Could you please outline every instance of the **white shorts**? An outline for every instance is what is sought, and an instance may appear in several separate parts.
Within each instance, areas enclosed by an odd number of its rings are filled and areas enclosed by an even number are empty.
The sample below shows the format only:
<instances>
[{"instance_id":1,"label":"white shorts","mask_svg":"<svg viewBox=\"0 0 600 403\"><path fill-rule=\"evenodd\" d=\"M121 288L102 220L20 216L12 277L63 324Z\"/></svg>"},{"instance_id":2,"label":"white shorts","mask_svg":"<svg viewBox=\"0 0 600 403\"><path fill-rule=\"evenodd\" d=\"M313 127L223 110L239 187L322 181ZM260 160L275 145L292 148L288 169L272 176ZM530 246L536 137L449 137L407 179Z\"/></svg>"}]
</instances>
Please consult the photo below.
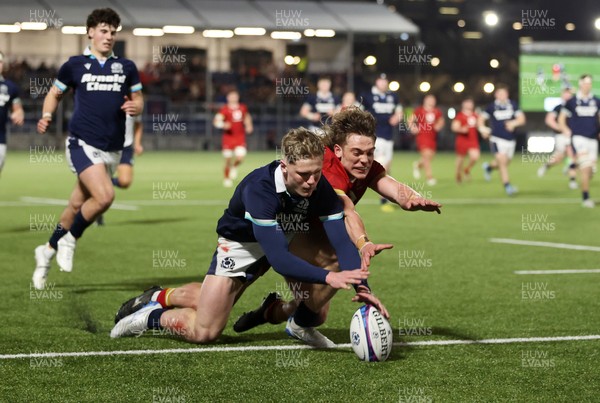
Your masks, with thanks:
<instances>
[{"instance_id":1,"label":"white shorts","mask_svg":"<svg viewBox=\"0 0 600 403\"><path fill-rule=\"evenodd\" d=\"M224 158L230 158L235 155L235 156L240 158L245 156L247 154L247 150L246 147L240 146L236 146L233 150L231 149L224 149L222 150L222 154Z\"/></svg>"},{"instance_id":2,"label":"white shorts","mask_svg":"<svg viewBox=\"0 0 600 403\"><path fill-rule=\"evenodd\" d=\"M555 137L555 142L554 153L561 154L565 153L567 149L567 148L571 143L571 138L562 134L556 134Z\"/></svg>"},{"instance_id":3,"label":"white shorts","mask_svg":"<svg viewBox=\"0 0 600 403\"><path fill-rule=\"evenodd\" d=\"M251 242L239 243L219 236L217 247L207 274L228 277L238 277L243 281L251 281L264 273L270 267L263 250L258 242Z\"/></svg>"},{"instance_id":4,"label":"white shorts","mask_svg":"<svg viewBox=\"0 0 600 403\"><path fill-rule=\"evenodd\" d=\"M374 159L382 165L386 167L391 163L393 155L393 147L394 145L393 140L389 140L381 138L377 138L375 144Z\"/></svg>"},{"instance_id":5,"label":"white shorts","mask_svg":"<svg viewBox=\"0 0 600 403\"><path fill-rule=\"evenodd\" d=\"M1 171L4 165L7 147L6 148L6 144L0 144L0 171Z\"/></svg>"},{"instance_id":6,"label":"white shorts","mask_svg":"<svg viewBox=\"0 0 600 403\"><path fill-rule=\"evenodd\" d=\"M491 150L494 154L498 153L506 155L509 159L513 158L516 146L516 140L508 140L492 136L490 139L490 144Z\"/></svg>"},{"instance_id":7,"label":"white shorts","mask_svg":"<svg viewBox=\"0 0 600 403\"><path fill-rule=\"evenodd\" d=\"M108 174L112 177L120 161L122 151L112 151L112 152L100 150L87 144L83 140L70 136L66 140L65 154L70 168L73 172L79 175L90 166L98 164L104 164L107 170Z\"/></svg>"},{"instance_id":8,"label":"white shorts","mask_svg":"<svg viewBox=\"0 0 600 403\"><path fill-rule=\"evenodd\" d=\"M595 167L598 155L598 140L578 135L572 135L572 144L574 151L576 155L576 159L577 163L580 168Z\"/></svg>"}]
</instances>

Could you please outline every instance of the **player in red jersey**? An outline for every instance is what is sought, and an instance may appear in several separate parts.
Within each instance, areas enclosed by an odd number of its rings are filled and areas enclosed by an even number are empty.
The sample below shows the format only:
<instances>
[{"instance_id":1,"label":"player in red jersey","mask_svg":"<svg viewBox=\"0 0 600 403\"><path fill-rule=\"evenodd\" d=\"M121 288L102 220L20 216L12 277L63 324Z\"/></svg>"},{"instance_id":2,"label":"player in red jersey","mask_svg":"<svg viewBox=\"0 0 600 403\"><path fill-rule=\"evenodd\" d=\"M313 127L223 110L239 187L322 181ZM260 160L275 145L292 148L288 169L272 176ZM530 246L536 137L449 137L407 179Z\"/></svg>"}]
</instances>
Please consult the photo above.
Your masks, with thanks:
<instances>
[{"instance_id":1,"label":"player in red jersey","mask_svg":"<svg viewBox=\"0 0 600 403\"><path fill-rule=\"evenodd\" d=\"M234 181L237 177L237 167L242 163L244 158L247 153L246 142L246 134L250 135L253 131L253 126L252 119L245 104L239 103L239 93L234 90L227 93L227 104L222 107L216 115L213 121L214 126L223 130L222 145L222 152L225 159L224 178L224 187L231 187ZM235 161L231 161L235 155Z\"/></svg>"},{"instance_id":2,"label":"player in red jersey","mask_svg":"<svg viewBox=\"0 0 600 403\"><path fill-rule=\"evenodd\" d=\"M424 168L428 186L436 185L436 181L433 177L431 165L437 146L437 133L441 130L444 125L444 119L441 112L436 106L436 99L434 95L429 94L424 97L422 106L417 107L409 119L408 126L413 134L416 138L417 148L421 156L420 160L413 163L413 175L416 180L421 177L420 170Z\"/></svg>"},{"instance_id":3,"label":"player in red jersey","mask_svg":"<svg viewBox=\"0 0 600 403\"><path fill-rule=\"evenodd\" d=\"M457 155L456 162L456 179L457 183L462 182L464 172L465 179L469 179L471 170L480 157L480 151L477 127L477 115L474 110L474 102L472 98L467 98L462 101L461 111L456 116L451 125L452 131L456 134L455 149ZM469 154L469 162L463 171L464 157Z\"/></svg>"},{"instance_id":4,"label":"player in red jersey","mask_svg":"<svg viewBox=\"0 0 600 403\"><path fill-rule=\"evenodd\" d=\"M323 173L344 204L345 223L350 239L354 242L362 257L362 267L365 271L369 267L371 258L382 250L391 248L392 244L375 244L369 240L362 220L356 211L355 206L369 188L408 211L435 211L440 213L441 204L424 198L417 192L386 174L385 168L374 159L376 119L369 112L350 107L334 115L329 126L324 127L326 148L323 166ZM267 322L275 324L285 321L302 304L310 310L319 314L318 320L310 325L317 326L325 322L331 299L337 290L327 286L305 283L285 278L296 299L284 303L278 294L274 292L268 295L258 309L242 315L234 325L234 331L242 332ZM293 254L327 270L338 271L338 263L334 251L326 237L321 225L314 223L308 231L296 234L289 246ZM366 286L360 285L354 300L372 304L380 310L384 316L389 317L387 310Z\"/></svg>"}]
</instances>

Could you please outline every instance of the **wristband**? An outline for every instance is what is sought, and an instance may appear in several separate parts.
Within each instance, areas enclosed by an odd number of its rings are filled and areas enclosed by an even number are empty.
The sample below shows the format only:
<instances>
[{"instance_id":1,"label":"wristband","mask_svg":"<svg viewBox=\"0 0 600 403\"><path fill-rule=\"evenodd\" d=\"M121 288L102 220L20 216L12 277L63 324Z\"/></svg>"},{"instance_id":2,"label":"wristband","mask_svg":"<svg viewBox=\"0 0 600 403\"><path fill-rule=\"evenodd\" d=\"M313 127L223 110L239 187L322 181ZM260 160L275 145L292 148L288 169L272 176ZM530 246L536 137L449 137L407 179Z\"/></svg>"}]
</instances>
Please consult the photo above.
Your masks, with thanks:
<instances>
[{"instance_id":1,"label":"wristband","mask_svg":"<svg viewBox=\"0 0 600 403\"><path fill-rule=\"evenodd\" d=\"M364 245L370 242L366 234L363 234L357 239L356 246L359 251L364 247Z\"/></svg>"},{"instance_id":2,"label":"wristband","mask_svg":"<svg viewBox=\"0 0 600 403\"><path fill-rule=\"evenodd\" d=\"M52 113L48 112L44 112L42 115L42 119L46 119L50 121L52 121Z\"/></svg>"}]
</instances>

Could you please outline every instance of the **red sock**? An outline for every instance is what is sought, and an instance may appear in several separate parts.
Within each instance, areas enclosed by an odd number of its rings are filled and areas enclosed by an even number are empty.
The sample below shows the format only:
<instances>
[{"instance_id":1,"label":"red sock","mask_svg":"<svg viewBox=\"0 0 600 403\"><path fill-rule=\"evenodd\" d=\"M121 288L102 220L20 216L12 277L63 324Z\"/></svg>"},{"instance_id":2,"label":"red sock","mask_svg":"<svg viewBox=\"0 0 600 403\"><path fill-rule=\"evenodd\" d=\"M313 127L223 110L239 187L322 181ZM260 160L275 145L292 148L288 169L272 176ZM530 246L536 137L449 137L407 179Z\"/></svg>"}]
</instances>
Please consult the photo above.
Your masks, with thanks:
<instances>
[{"instance_id":1,"label":"red sock","mask_svg":"<svg viewBox=\"0 0 600 403\"><path fill-rule=\"evenodd\" d=\"M158 295L156 299L157 302L164 308L171 307L170 303L169 298L171 294L175 289L173 288L166 288L162 290L161 290Z\"/></svg>"},{"instance_id":2,"label":"red sock","mask_svg":"<svg viewBox=\"0 0 600 403\"><path fill-rule=\"evenodd\" d=\"M230 167L229 169L228 165L224 170L224 175L225 179L229 178Z\"/></svg>"}]
</instances>

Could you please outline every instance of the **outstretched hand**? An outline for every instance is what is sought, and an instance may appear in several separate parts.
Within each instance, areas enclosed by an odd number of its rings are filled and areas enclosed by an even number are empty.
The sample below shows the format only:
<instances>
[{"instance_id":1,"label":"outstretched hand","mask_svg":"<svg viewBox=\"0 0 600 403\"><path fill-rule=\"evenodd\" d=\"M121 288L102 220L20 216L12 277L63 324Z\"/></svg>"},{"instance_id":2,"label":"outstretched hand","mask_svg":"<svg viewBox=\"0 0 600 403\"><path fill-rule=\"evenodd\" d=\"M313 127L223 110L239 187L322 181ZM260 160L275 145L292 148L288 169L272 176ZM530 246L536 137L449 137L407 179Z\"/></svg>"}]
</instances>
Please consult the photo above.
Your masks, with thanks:
<instances>
[{"instance_id":1,"label":"outstretched hand","mask_svg":"<svg viewBox=\"0 0 600 403\"><path fill-rule=\"evenodd\" d=\"M370 273L361 269L355 269L353 270L346 270L338 272L329 272L326 277L326 283L333 288L338 289L349 289L352 284L360 284L363 280L367 279Z\"/></svg>"},{"instance_id":2,"label":"outstretched hand","mask_svg":"<svg viewBox=\"0 0 600 403\"><path fill-rule=\"evenodd\" d=\"M422 196L412 196L404 203L399 205L401 208L408 211L421 211L432 212L434 211L441 215L441 210L439 209L443 206L441 204L431 200L423 198Z\"/></svg>"},{"instance_id":3,"label":"outstretched hand","mask_svg":"<svg viewBox=\"0 0 600 403\"><path fill-rule=\"evenodd\" d=\"M388 311L378 298L373 294L370 291L366 286L362 285L358 287L356 295L352 298L352 302L357 302L372 305L378 309L385 318L389 320L390 316Z\"/></svg>"},{"instance_id":4,"label":"outstretched hand","mask_svg":"<svg viewBox=\"0 0 600 403\"><path fill-rule=\"evenodd\" d=\"M393 248L393 244L375 244L371 242L367 242L360 251L361 255L361 270L368 271L370 264L371 258L378 254L385 249L389 249Z\"/></svg>"}]
</instances>

